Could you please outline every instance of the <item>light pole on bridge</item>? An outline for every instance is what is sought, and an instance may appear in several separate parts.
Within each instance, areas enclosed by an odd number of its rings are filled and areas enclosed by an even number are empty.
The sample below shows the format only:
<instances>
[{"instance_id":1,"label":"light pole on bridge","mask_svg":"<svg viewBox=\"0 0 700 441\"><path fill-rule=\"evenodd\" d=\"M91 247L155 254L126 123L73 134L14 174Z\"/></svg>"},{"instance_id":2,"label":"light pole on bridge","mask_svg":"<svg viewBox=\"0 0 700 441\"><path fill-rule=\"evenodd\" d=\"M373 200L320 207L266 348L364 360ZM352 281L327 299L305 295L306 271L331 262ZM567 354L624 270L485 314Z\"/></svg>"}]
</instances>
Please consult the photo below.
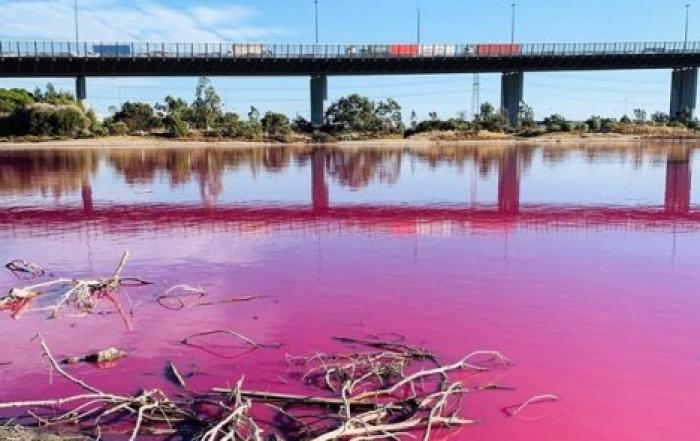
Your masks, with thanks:
<instances>
[{"instance_id":1,"label":"light pole on bridge","mask_svg":"<svg viewBox=\"0 0 700 441\"><path fill-rule=\"evenodd\" d=\"M687 48L687 45L689 37L689 21L690 15L689 17L690 12L690 8L691 6L690 2L687 2L685 6L686 10L685 29L685 45Z\"/></svg>"},{"instance_id":2,"label":"light pole on bridge","mask_svg":"<svg viewBox=\"0 0 700 441\"><path fill-rule=\"evenodd\" d=\"M314 0L315 8L315 44L319 44L320 40L319 29L319 10L318 8L319 0Z\"/></svg>"},{"instance_id":3,"label":"light pole on bridge","mask_svg":"<svg viewBox=\"0 0 700 441\"><path fill-rule=\"evenodd\" d=\"M511 6L512 11L511 18L511 43L513 44L515 41L515 37L516 17L516 3L512 3Z\"/></svg>"},{"instance_id":4,"label":"light pole on bridge","mask_svg":"<svg viewBox=\"0 0 700 441\"><path fill-rule=\"evenodd\" d=\"M78 1L74 0L74 15L75 35L76 51L78 51L79 45L79 31L78 10Z\"/></svg>"}]
</instances>

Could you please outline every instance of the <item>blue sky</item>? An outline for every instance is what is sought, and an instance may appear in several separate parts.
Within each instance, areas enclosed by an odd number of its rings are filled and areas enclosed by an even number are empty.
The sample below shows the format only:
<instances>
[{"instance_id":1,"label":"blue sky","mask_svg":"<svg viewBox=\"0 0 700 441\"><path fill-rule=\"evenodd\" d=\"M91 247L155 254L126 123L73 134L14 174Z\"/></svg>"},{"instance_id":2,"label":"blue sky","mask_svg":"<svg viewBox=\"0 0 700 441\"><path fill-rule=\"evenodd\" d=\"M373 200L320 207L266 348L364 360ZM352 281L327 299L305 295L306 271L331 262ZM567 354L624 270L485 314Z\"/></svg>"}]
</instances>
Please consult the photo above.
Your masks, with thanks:
<instances>
[{"instance_id":1,"label":"blue sky","mask_svg":"<svg viewBox=\"0 0 700 441\"><path fill-rule=\"evenodd\" d=\"M314 38L314 0L228 0L196 1L174 0L78 0L81 39L93 41L112 41L225 42L229 41L311 43ZM510 0L320 0L322 43L373 43L414 42L416 38L416 10L421 9L423 43L501 42L510 40ZM527 42L682 41L684 34L685 0L555 0L517 0L516 40ZM650 71L548 73L526 74L525 101L533 107L539 118L556 111L572 118L584 118L592 114L619 116L636 108L668 111L670 71ZM472 74L458 75L375 77L332 77L329 81L330 99L356 92L378 99L393 97L401 103L407 116L414 109L422 118L435 109L444 118L472 108ZM3 24L0 28L0 40L70 40L74 39L73 0L0 0ZM308 116L308 80L304 78L213 78L227 109L245 113L252 103L262 110L273 110ZM191 99L197 78L88 78L88 104L104 115L109 108L128 100L158 101L169 94ZM0 87L25 87L31 89L51 81L59 87L72 90L74 81L65 79L0 79ZM499 75L482 75L481 101L499 102ZM700 39L700 2L694 0L691 9L690 39Z\"/></svg>"}]
</instances>

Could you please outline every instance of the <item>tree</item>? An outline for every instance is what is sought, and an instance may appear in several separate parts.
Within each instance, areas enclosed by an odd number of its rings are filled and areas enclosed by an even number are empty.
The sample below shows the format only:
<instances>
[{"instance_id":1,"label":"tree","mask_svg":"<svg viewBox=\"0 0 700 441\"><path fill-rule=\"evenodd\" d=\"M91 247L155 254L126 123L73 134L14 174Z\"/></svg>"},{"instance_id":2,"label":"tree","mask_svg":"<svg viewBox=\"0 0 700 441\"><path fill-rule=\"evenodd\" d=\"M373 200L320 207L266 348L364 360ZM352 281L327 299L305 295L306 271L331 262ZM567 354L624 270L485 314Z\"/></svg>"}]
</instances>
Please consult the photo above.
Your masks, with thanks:
<instances>
[{"instance_id":1,"label":"tree","mask_svg":"<svg viewBox=\"0 0 700 441\"><path fill-rule=\"evenodd\" d=\"M415 110L412 110L410 117L410 120L411 128L415 130L418 124L418 119L417 114Z\"/></svg>"},{"instance_id":2,"label":"tree","mask_svg":"<svg viewBox=\"0 0 700 441\"><path fill-rule=\"evenodd\" d=\"M343 131L349 131L348 130L361 132L366 131L371 131L374 125L375 119L375 106L373 102L367 98L357 94L353 94L342 98L331 104L326 113L326 121L333 129Z\"/></svg>"},{"instance_id":3,"label":"tree","mask_svg":"<svg viewBox=\"0 0 700 441\"><path fill-rule=\"evenodd\" d=\"M623 115L620 120L619 122L622 124L632 124L632 120L626 115Z\"/></svg>"},{"instance_id":4,"label":"tree","mask_svg":"<svg viewBox=\"0 0 700 441\"><path fill-rule=\"evenodd\" d=\"M654 123L664 125L669 123L670 121L670 116L666 113L660 111L656 111L658 112L654 112L651 116L651 119Z\"/></svg>"},{"instance_id":5,"label":"tree","mask_svg":"<svg viewBox=\"0 0 700 441\"><path fill-rule=\"evenodd\" d=\"M285 114L268 111L263 118L261 122L263 131L269 136L281 136L288 135L291 131L289 119Z\"/></svg>"},{"instance_id":6,"label":"tree","mask_svg":"<svg viewBox=\"0 0 700 441\"><path fill-rule=\"evenodd\" d=\"M292 130L298 133L313 133L313 126L310 121L307 120L302 116L298 114L291 124Z\"/></svg>"},{"instance_id":7,"label":"tree","mask_svg":"<svg viewBox=\"0 0 700 441\"><path fill-rule=\"evenodd\" d=\"M128 127L130 132L149 131L162 126L161 120L156 116L153 108L148 103L132 102L126 102L119 111L115 113L112 119L115 122L124 122Z\"/></svg>"},{"instance_id":8,"label":"tree","mask_svg":"<svg viewBox=\"0 0 700 441\"><path fill-rule=\"evenodd\" d=\"M586 119L586 124L588 128L591 132L600 132L602 127L602 121L600 116L591 116L587 121Z\"/></svg>"},{"instance_id":9,"label":"tree","mask_svg":"<svg viewBox=\"0 0 700 441\"><path fill-rule=\"evenodd\" d=\"M192 105L192 118L196 127L207 130L213 126L215 122L219 120L222 114L221 107L221 100L215 89L208 78L203 76L199 78L195 94L195 99Z\"/></svg>"},{"instance_id":10,"label":"tree","mask_svg":"<svg viewBox=\"0 0 700 441\"><path fill-rule=\"evenodd\" d=\"M554 114L549 116L544 119L544 123L546 130L550 132L565 131L570 131L574 128L569 121L567 121L565 117L559 114Z\"/></svg>"},{"instance_id":11,"label":"tree","mask_svg":"<svg viewBox=\"0 0 700 441\"><path fill-rule=\"evenodd\" d=\"M530 129L535 127L535 117L534 110L528 105L522 102L519 107L518 114L518 120L520 127Z\"/></svg>"},{"instance_id":12,"label":"tree","mask_svg":"<svg viewBox=\"0 0 700 441\"><path fill-rule=\"evenodd\" d=\"M398 102L391 98L389 98L386 102L380 101L376 107L375 113L376 129L381 132L392 133L400 133L404 131L404 125L402 119L401 107Z\"/></svg>"},{"instance_id":13,"label":"tree","mask_svg":"<svg viewBox=\"0 0 700 441\"><path fill-rule=\"evenodd\" d=\"M645 124L647 120L647 112L640 108L638 108L633 110L634 116L634 122L637 124Z\"/></svg>"}]
</instances>

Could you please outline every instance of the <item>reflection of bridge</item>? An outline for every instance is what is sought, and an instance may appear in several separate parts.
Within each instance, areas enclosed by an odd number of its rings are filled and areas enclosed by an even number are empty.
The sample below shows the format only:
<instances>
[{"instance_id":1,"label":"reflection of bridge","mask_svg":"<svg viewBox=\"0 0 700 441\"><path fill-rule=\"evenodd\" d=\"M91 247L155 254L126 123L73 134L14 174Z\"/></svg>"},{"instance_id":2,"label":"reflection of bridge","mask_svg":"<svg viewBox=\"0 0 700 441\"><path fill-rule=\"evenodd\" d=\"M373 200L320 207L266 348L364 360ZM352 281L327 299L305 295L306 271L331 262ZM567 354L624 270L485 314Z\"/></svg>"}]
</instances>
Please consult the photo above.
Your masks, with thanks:
<instances>
[{"instance_id":1,"label":"reflection of bridge","mask_svg":"<svg viewBox=\"0 0 700 441\"><path fill-rule=\"evenodd\" d=\"M82 100L87 96L85 77L116 76L222 76L245 75L249 76L298 75L310 77L311 107L312 122L317 125L323 124L324 104L327 98L327 77L331 75L385 75L487 72L502 73L501 105L511 122L515 122L523 98L524 72L626 69L672 69L670 115L675 118L685 109L693 113L696 107L698 68L700 64L700 42L668 42L484 45L308 45L286 44L253 45L140 43L118 43L0 42L0 77L76 77L76 96Z\"/></svg>"},{"instance_id":2,"label":"reflection of bridge","mask_svg":"<svg viewBox=\"0 0 700 441\"><path fill-rule=\"evenodd\" d=\"M700 212L691 211L691 154L689 148L670 149L667 158L664 205L643 207L552 205L523 205L520 201L520 187L522 160L518 149L505 149L498 161L498 194L496 204L472 208L464 208L458 205L444 206L366 205L335 205L331 203L327 179L327 152L320 148L311 151L311 202L309 206L247 205L213 207L205 199L203 207L179 204L167 204L99 207L93 203L89 175L85 176L82 191L83 209L69 208L18 210L0 213L0 224L27 225L97 222L116 227L127 227L131 224L143 224L155 226L202 225L211 224L249 226L299 226L316 225L320 222L381 228L391 225L410 225L449 222L472 228L496 229L514 225L533 226L660 226L670 223L680 223L700 226Z\"/></svg>"}]
</instances>

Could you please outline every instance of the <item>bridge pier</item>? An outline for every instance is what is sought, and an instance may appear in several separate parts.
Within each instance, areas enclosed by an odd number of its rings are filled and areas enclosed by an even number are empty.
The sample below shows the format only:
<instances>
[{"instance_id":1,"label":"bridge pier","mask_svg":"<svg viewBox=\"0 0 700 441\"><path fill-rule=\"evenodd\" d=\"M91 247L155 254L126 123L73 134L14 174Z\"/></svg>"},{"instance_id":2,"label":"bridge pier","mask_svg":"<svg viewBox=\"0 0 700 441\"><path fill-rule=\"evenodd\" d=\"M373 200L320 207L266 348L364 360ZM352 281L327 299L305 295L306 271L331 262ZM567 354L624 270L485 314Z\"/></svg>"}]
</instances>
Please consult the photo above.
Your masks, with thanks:
<instances>
[{"instance_id":1,"label":"bridge pier","mask_svg":"<svg viewBox=\"0 0 700 441\"><path fill-rule=\"evenodd\" d=\"M310 80L311 120L312 125L316 128L323 126L325 121L325 105L328 93L328 89L327 76L323 75L313 75Z\"/></svg>"},{"instance_id":2,"label":"bridge pier","mask_svg":"<svg viewBox=\"0 0 700 441\"><path fill-rule=\"evenodd\" d=\"M695 115L697 96L698 68L681 68L679 69L674 69L672 75L670 117L674 120L680 120L684 109L690 113L686 116L692 119Z\"/></svg>"},{"instance_id":3,"label":"bridge pier","mask_svg":"<svg viewBox=\"0 0 700 441\"><path fill-rule=\"evenodd\" d=\"M506 115L509 126L514 127L518 125L520 107L523 101L524 89L524 72L505 72L502 74L501 89L501 109Z\"/></svg>"},{"instance_id":4,"label":"bridge pier","mask_svg":"<svg viewBox=\"0 0 700 441\"><path fill-rule=\"evenodd\" d=\"M87 98L86 79L84 76L79 76L77 77L76 78L76 98L77 100L82 102L83 101Z\"/></svg>"}]
</instances>

